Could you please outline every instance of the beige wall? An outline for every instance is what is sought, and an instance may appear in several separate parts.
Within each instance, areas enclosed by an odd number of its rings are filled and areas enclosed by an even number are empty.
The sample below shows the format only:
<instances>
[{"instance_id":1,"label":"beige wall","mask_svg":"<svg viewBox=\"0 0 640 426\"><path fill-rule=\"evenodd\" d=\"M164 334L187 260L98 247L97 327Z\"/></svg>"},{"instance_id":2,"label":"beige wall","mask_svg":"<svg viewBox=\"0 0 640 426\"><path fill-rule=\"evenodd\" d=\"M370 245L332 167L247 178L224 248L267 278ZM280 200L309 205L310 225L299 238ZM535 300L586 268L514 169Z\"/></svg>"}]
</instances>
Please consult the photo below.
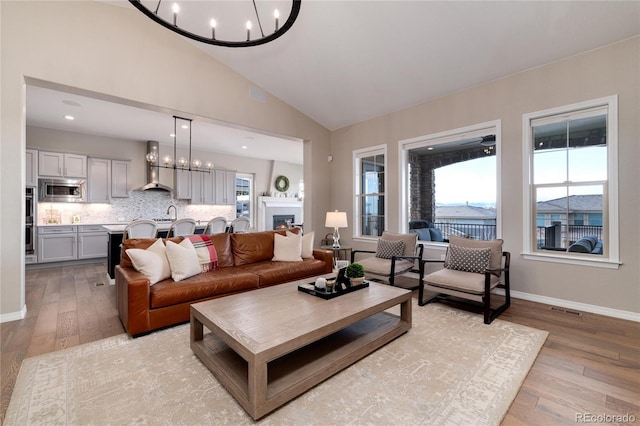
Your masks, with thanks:
<instances>
[{"instance_id":1,"label":"beige wall","mask_svg":"<svg viewBox=\"0 0 640 426\"><path fill-rule=\"evenodd\" d=\"M331 204L340 210L353 211L352 192L339 190L347 183L352 187L352 149L385 144L388 150L387 193L389 230L401 230L399 214L400 194L392 189L399 186L398 148L399 141L498 119L502 120L501 192L502 206L502 235L505 241L505 249L512 253L511 281L514 291L540 296L634 313L640 313L640 227L639 193L640 123L640 37L632 39L482 85L398 112L357 124L332 132L332 181ZM616 94L619 95L619 191L620 257L622 264L617 270L525 260L520 255L523 245L522 114ZM351 240L350 228L341 232L342 241L355 247L372 248L366 243Z\"/></svg>"},{"instance_id":2,"label":"beige wall","mask_svg":"<svg viewBox=\"0 0 640 426\"><path fill-rule=\"evenodd\" d=\"M304 139L305 177L308 197L305 203L305 226L323 232L324 207L329 201L328 167L325 159L329 152L329 131L268 93L264 103L251 100L249 94L251 83L225 66L209 57L177 35L167 31L135 11L97 2L46 2L2 1L0 7L1 74L0 175L0 210L2 218L0 222L0 320L12 319L25 308L23 254L24 238L22 230L24 171L25 127L24 120L25 78L32 78L106 95L245 126L265 132Z\"/></svg>"}]
</instances>

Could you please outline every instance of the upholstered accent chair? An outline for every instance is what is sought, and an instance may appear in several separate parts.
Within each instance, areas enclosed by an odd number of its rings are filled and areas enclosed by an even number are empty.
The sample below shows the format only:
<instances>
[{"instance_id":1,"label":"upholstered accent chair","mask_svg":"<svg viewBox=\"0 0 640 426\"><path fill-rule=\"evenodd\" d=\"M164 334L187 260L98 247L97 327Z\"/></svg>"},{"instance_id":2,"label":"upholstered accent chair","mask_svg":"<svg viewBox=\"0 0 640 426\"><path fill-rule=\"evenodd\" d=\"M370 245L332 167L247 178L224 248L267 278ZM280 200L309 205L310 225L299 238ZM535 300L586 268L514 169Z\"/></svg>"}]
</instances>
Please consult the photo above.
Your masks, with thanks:
<instances>
[{"instance_id":1,"label":"upholstered accent chair","mask_svg":"<svg viewBox=\"0 0 640 426\"><path fill-rule=\"evenodd\" d=\"M215 217L209 221L204 231L204 234L209 235L226 232L227 228L227 218L220 216Z\"/></svg>"},{"instance_id":2,"label":"upholstered accent chair","mask_svg":"<svg viewBox=\"0 0 640 426\"><path fill-rule=\"evenodd\" d=\"M353 250L351 254L351 262L357 262L362 264L365 270L366 277L377 278L386 281L393 286L395 277L414 269L417 261L421 272L423 263L419 262L422 258L423 252L423 246L417 243L417 234L413 233L403 234L384 231L378 241L378 245L376 251L364 250ZM356 255L363 253L373 254L375 255L356 260Z\"/></svg>"},{"instance_id":3,"label":"upholstered accent chair","mask_svg":"<svg viewBox=\"0 0 640 426\"><path fill-rule=\"evenodd\" d=\"M195 234L196 223L195 219L186 218L180 219L173 222L172 223L168 232L167 237L175 237L180 236L191 235Z\"/></svg>"},{"instance_id":4,"label":"upholstered accent chair","mask_svg":"<svg viewBox=\"0 0 640 426\"><path fill-rule=\"evenodd\" d=\"M485 324L489 324L510 306L510 288L509 275L510 253L502 250L503 241L499 239L487 241L483 240L473 240L451 236L445 260L432 260L426 259L421 262L423 272L425 263L434 262L444 262L444 268L421 277L419 285L419 297L418 302L420 306L437 301L461 302L482 307ZM491 294L497 288L504 289L504 303L498 306L491 307ZM424 295L425 290L436 293L425 300Z\"/></svg>"}]
</instances>

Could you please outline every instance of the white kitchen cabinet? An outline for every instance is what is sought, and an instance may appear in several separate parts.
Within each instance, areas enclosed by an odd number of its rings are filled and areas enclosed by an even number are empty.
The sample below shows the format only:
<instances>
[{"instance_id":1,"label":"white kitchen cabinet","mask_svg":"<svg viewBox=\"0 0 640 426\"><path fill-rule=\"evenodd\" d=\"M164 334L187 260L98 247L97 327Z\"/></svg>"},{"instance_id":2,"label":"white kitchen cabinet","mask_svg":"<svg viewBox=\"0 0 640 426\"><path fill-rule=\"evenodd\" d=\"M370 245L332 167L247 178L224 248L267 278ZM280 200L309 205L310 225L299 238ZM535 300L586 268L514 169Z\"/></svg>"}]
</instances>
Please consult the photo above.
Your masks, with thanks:
<instances>
[{"instance_id":1,"label":"white kitchen cabinet","mask_svg":"<svg viewBox=\"0 0 640 426\"><path fill-rule=\"evenodd\" d=\"M191 179L192 177L191 198L191 204L214 204L213 177L213 173L199 172L192 172Z\"/></svg>"},{"instance_id":2,"label":"white kitchen cabinet","mask_svg":"<svg viewBox=\"0 0 640 426\"><path fill-rule=\"evenodd\" d=\"M87 155L60 153L54 152L38 151L38 176L68 177L72 177L87 178Z\"/></svg>"},{"instance_id":3,"label":"white kitchen cabinet","mask_svg":"<svg viewBox=\"0 0 640 426\"><path fill-rule=\"evenodd\" d=\"M186 199L190 200L192 191L191 190L191 171L184 169L175 169L174 174L174 197L177 199Z\"/></svg>"},{"instance_id":4,"label":"white kitchen cabinet","mask_svg":"<svg viewBox=\"0 0 640 426\"><path fill-rule=\"evenodd\" d=\"M111 194L110 195L112 172L111 168L112 164L111 160L95 158L88 158L88 167L87 202L100 203L109 203Z\"/></svg>"},{"instance_id":5,"label":"white kitchen cabinet","mask_svg":"<svg viewBox=\"0 0 640 426\"><path fill-rule=\"evenodd\" d=\"M49 227L38 227L38 244L37 249L38 263L42 263L64 261L77 259L77 226L51 226Z\"/></svg>"},{"instance_id":6,"label":"white kitchen cabinet","mask_svg":"<svg viewBox=\"0 0 640 426\"><path fill-rule=\"evenodd\" d=\"M28 149L26 150L25 163L26 169L25 178L25 186L30 187L37 187L38 166L37 168L38 160L38 150Z\"/></svg>"},{"instance_id":7,"label":"white kitchen cabinet","mask_svg":"<svg viewBox=\"0 0 640 426\"><path fill-rule=\"evenodd\" d=\"M218 205L235 205L236 200L235 197L235 185L236 171L216 170L215 171L214 203Z\"/></svg>"},{"instance_id":8,"label":"white kitchen cabinet","mask_svg":"<svg viewBox=\"0 0 640 426\"><path fill-rule=\"evenodd\" d=\"M106 257L108 256L108 232L100 225L80 225L77 232L78 242L78 259L84 259Z\"/></svg>"},{"instance_id":9,"label":"white kitchen cabinet","mask_svg":"<svg viewBox=\"0 0 640 426\"><path fill-rule=\"evenodd\" d=\"M130 174L131 162L122 160L112 160L111 169L111 198L125 198L130 196L129 190L130 180Z\"/></svg>"}]
</instances>

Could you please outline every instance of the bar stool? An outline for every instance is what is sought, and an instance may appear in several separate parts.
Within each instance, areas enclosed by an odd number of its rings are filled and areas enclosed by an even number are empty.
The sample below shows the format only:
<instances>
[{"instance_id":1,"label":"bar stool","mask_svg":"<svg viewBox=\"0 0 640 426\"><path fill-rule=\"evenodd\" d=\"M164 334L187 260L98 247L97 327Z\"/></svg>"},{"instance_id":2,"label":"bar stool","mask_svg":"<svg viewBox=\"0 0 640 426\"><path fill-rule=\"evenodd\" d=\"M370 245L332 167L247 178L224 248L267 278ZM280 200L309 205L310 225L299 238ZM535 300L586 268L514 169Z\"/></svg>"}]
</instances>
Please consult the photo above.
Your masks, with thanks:
<instances>
[{"instance_id":1,"label":"bar stool","mask_svg":"<svg viewBox=\"0 0 640 426\"><path fill-rule=\"evenodd\" d=\"M204 231L204 234L209 235L226 232L227 226L227 218L219 216L214 218L209 221Z\"/></svg>"},{"instance_id":2,"label":"bar stool","mask_svg":"<svg viewBox=\"0 0 640 426\"><path fill-rule=\"evenodd\" d=\"M174 221L171 225L168 232L167 237L175 237L180 236L191 235L195 234L196 222L194 219L187 218Z\"/></svg>"},{"instance_id":3,"label":"bar stool","mask_svg":"<svg viewBox=\"0 0 640 426\"><path fill-rule=\"evenodd\" d=\"M140 219L129 223L125 228L123 234L123 240L131 238L157 238L157 224L155 221L146 219Z\"/></svg>"}]
</instances>

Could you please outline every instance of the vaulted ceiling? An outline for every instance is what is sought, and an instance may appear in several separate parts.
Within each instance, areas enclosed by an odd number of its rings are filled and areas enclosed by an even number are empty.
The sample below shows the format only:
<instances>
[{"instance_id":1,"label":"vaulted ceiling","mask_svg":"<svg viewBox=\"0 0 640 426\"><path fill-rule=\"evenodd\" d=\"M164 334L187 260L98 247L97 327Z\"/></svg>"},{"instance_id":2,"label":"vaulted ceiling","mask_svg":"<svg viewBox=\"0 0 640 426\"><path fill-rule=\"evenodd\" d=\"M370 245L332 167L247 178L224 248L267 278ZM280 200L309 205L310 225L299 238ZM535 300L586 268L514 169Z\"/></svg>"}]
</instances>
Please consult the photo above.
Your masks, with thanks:
<instances>
[{"instance_id":1,"label":"vaulted ceiling","mask_svg":"<svg viewBox=\"0 0 640 426\"><path fill-rule=\"evenodd\" d=\"M281 99L327 128L333 130L467 89L481 83L533 68L640 34L640 1L436 1L302 0L300 15L291 30L271 43L247 48L225 48L187 40L273 95ZM36 106L38 102L53 102L57 105L69 98L63 94L53 98L46 91L32 90L28 94L27 124L53 128L51 121L60 117L45 117L50 108ZM228 131L213 128L219 134L224 134L229 146L229 153L255 138L261 140L261 135L234 130ZM160 139L163 135L154 136L152 129L158 129L157 122L149 120L148 132L142 116L135 120L138 134L111 136L135 139ZM110 4L129 9L140 21L140 26L156 25L125 0L105 0ZM302 162L302 144L282 139L284 150L291 153L291 162ZM101 107L97 116L132 117L132 109L119 110L119 105L111 104L108 111ZM272 138L268 143L256 144L255 155L262 158L272 155L278 140ZM220 1L178 0L183 9L201 6L206 3L225 3ZM259 8L269 10L275 5L283 5L284 0L257 0ZM185 19L203 20L202 14L181 15L181 26ZM105 137L114 131L114 125L100 130ZM219 16L219 25L225 25L224 16ZM79 103L94 104L89 100L78 99ZM67 122L56 127L64 130ZM117 129L122 133L126 126Z\"/></svg>"}]
</instances>

